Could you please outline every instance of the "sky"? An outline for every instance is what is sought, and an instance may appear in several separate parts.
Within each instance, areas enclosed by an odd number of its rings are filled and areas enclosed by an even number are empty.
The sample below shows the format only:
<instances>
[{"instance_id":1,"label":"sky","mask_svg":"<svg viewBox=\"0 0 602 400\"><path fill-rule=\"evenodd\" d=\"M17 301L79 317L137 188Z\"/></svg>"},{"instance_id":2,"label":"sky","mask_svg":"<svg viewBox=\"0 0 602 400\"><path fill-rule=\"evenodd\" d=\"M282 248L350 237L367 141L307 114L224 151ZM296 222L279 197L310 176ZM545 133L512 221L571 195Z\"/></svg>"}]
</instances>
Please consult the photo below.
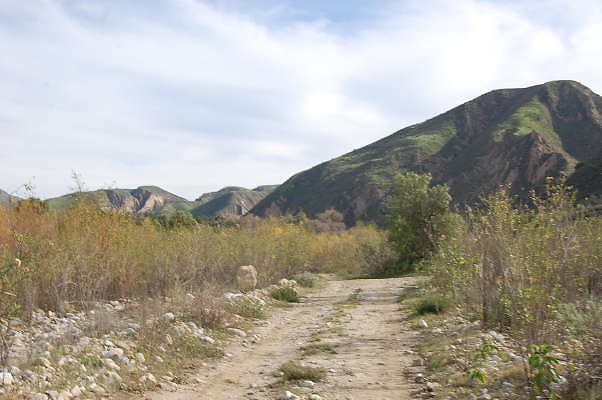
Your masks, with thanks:
<instances>
[{"instance_id":1,"label":"sky","mask_svg":"<svg viewBox=\"0 0 602 400\"><path fill-rule=\"evenodd\" d=\"M560 79L574 79L602 94L602 0L495 1L491 0L283 0L0 0L0 189L45 198L68 193L75 187L71 174L78 173L86 189L156 185L189 199L225 186L253 186L281 183L296 173L370 143L411 124L421 122L488 91L499 88L524 87ZM34 186L31 194L20 189L25 184Z\"/></svg>"}]
</instances>

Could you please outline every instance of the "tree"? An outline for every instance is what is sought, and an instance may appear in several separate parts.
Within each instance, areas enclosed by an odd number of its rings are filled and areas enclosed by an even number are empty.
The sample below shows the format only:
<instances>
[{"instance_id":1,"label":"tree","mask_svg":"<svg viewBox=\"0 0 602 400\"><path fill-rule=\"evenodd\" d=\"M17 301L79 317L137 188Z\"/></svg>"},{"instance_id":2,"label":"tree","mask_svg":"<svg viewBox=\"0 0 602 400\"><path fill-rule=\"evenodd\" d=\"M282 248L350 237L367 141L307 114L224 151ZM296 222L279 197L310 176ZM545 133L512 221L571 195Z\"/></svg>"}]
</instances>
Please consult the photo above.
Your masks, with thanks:
<instances>
[{"instance_id":1,"label":"tree","mask_svg":"<svg viewBox=\"0 0 602 400\"><path fill-rule=\"evenodd\" d=\"M398 266L401 271L407 272L413 269L417 262L427 257L433 253L441 241L452 231L452 213L448 210L451 199L446 185L429 186L432 179L430 174L422 175L410 172L399 176L395 185L392 198L388 206L389 211L388 226L389 230L388 239L398 256Z\"/></svg>"}]
</instances>

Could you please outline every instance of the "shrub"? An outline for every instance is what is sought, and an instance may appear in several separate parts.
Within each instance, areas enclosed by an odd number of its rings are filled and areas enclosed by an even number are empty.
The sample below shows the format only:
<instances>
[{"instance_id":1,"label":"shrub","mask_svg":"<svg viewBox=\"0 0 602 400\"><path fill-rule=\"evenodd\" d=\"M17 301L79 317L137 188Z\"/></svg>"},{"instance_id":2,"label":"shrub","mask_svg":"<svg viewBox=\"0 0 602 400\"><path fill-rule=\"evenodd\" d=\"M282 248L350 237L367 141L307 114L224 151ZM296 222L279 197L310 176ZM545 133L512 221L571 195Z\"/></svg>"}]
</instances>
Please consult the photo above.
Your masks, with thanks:
<instances>
[{"instance_id":1,"label":"shrub","mask_svg":"<svg viewBox=\"0 0 602 400\"><path fill-rule=\"evenodd\" d=\"M477 314L485 327L499 328L520 336L528 345L551 341L553 337L559 338L566 334L565 322L576 332L596 333L602 287L602 263L602 218L588 215L583 208L575 203L575 195L563 185L550 185L545 198L533 197L529 207L517 205L517 201L509 196L506 189L485 198L480 209L468 210L465 228L458 237L445 243L433 259L433 284L462 304L468 312Z\"/></svg>"},{"instance_id":2,"label":"shrub","mask_svg":"<svg viewBox=\"0 0 602 400\"><path fill-rule=\"evenodd\" d=\"M448 310L451 306L450 300L440 295L436 294L432 294L422 298L417 302L415 306L415 310L418 315L423 315L429 313L435 314L439 314L444 312Z\"/></svg>"},{"instance_id":3,"label":"shrub","mask_svg":"<svg viewBox=\"0 0 602 400\"><path fill-rule=\"evenodd\" d=\"M299 302L298 294L296 289L290 286L286 286L282 287L278 287L271 290L270 294L274 299L287 302Z\"/></svg>"},{"instance_id":4,"label":"shrub","mask_svg":"<svg viewBox=\"0 0 602 400\"><path fill-rule=\"evenodd\" d=\"M324 378L325 374L325 370L322 368L318 368L303 366L299 364L292 361L290 361L280 366L280 371L284 374L283 377L286 380L310 380L314 382L319 382Z\"/></svg>"},{"instance_id":5,"label":"shrub","mask_svg":"<svg viewBox=\"0 0 602 400\"><path fill-rule=\"evenodd\" d=\"M431 255L437 248L440 242L450 233L453 222L453 218L449 210L449 204L451 200L447 186L441 185L429 187L432 177L428 175L421 175L414 173L408 173L399 176L393 196L388 205L389 211L388 225L389 231L388 239L398 257L397 271L406 272L413 270L417 262Z\"/></svg>"},{"instance_id":6,"label":"shrub","mask_svg":"<svg viewBox=\"0 0 602 400\"><path fill-rule=\"evenodd\" d=\"M318 283L318 277L315 275L309 272L302 272L302 273L295 275L293 278L298 284L304 287L316 287Z\"/></svg>"}]
</instances>

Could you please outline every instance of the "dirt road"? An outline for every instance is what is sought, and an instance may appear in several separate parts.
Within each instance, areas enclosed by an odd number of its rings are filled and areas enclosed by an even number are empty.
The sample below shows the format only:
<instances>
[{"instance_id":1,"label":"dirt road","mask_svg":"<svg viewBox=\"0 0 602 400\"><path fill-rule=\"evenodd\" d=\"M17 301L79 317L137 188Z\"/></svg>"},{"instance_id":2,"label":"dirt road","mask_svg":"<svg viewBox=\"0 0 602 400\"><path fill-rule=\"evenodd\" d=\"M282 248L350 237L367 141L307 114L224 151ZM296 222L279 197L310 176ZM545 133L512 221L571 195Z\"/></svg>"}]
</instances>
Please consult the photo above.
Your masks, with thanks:
<instances>
[{"instance_id":1,"label":"dirt road","mask_svg":"<svg viewBox=\"0 0 602 400\"><path fill-rule=\"evenodd\" d=\"M288 390L305 398L312 394L318 394L322 399L385 400L390 399L401 400L414 398L409 394L418 388L404 375L404 371L419 372L415 367L409 367L416 356L412 354L411 349L416 340L416 333L404 326L397 298L402 290L416 285L416 278L393 278L395 279L330 281L325 288L304 298L303 302L290 308L275 311L265 325L257 328L255 332L260 336L260 342L253 344L241 338L227 349L228 357L202 368L194 379L197 383L181 391L149 394L145 397L154 400L170 400L271 399L280 398ZM282 364L291 360L307 366L323 368L327 371L324 379L312 388L298 387L277 377L278 369Z\"/></svg>"}]
</instances>

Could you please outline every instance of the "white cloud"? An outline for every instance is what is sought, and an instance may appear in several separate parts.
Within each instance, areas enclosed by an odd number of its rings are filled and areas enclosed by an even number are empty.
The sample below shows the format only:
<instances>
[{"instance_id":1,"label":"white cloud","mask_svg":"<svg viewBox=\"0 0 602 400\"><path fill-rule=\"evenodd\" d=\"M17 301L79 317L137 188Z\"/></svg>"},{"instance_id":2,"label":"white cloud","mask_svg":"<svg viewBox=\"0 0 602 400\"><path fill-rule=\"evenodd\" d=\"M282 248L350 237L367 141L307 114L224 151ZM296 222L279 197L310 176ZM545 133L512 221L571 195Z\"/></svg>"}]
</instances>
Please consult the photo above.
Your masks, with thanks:
<instances>
[{"instance_id":1,"label":"white cloud","mask_svg":"<svg viewBox=\"0 0 602 400\"><path fill-rule=\"evenodd\" d=\"M4 172L0 187L11 189L35 176L39 195L47 197L68 191L71 170L80 171L91 189L112 182L123 188L152 183L190 198L225 185L253 186L281 182L298 171L376 140L406 125L423 120L482 93L499 87L520 87L557 79L577 79L600 93L602 89L599 62L602 55L602 4L595 0L571 1L498 3L482 0L411 1L387 6L372 20L345 24L344 29L320 15L313 20L301 11L279 5L261 11L219 7L195 0L173 0L143 8L135 2L43 0L23 2L0 0L0 77L0 167ZM291 20L291 15L304 15L304 19Z\"/></svg>"}]
</instances>

